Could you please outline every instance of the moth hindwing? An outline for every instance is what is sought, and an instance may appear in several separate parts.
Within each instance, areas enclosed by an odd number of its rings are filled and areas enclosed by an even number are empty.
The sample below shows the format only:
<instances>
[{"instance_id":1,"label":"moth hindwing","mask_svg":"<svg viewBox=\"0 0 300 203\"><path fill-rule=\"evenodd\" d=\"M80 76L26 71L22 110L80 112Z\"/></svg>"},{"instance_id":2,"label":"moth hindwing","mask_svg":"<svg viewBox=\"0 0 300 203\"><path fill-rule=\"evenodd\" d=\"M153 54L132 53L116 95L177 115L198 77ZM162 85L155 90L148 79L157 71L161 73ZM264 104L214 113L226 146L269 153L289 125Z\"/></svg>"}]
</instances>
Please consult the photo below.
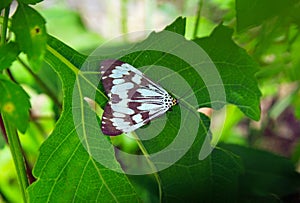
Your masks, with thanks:
<instances>
[{"instance_id":1,"label":"moth hindwing","mask_svg":"<svg viewBox=\"0 0 300 203\"><path fill-rule=\"evenodd\" d=\"M162 115L172 107L177 104L177 100L168 94L168 92L145 76L143 73L129 64L118 60L106 60L101 63L100 71L102 84L109 100L104 109L101 125L101 129L104 134L112 136L131 132L150 122L153 119Z\"/></svg>"}]
</instances>

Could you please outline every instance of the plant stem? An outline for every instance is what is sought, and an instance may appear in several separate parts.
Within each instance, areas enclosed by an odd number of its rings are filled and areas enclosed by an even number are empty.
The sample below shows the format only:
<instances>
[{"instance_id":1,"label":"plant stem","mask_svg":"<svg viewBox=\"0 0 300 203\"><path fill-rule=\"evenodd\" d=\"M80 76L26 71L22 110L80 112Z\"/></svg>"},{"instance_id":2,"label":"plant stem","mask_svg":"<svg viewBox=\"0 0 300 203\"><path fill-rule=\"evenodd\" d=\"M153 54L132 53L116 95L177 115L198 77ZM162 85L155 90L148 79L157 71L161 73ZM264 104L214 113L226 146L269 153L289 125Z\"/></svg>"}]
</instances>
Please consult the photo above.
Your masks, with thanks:
<instances>
[{"instance_id":1,"label":"plant stem","mask_svg":"<svg viewBox=\"0 0 300 203\"><path fill-rule=\"evenodd\" d=\"M25 203L27 202L26 191L26 189L29 185L26 173L25 164L24 159L22 153L21 146L17 132L17 130L9 123L7 118L5 114L2 114L3 124L4 122L5 129L13 160L14 160L15 167L17 172L18 181L20 185L22 194L23 195L23 199Z\"/></svg>"},{"instance_id":2,"label":"plant stem","mask_svg":"<svg viewBox=\"0 0 300 203\"><path fill-rule=\"evenodd\" d=\"M199 0L197 10L197 15L195 24L194 28L195 27L193 35L193 38L197 38L197 33L200 22L201 14L201 12L203 4L203 0Z\"/></svg>"},{"instance_id":3,"label":"plant stem","mask_svg":"<svg viewBox=\"0 0 300 203\"><path fill-rule=\"evenodd\" d=\"M10 6L9 6L5 8L4 13L4 17L2 26L1 35L1 40L0 45L4 45L6 42L6 37L8 24L8 20L10 8Z\"/></svg>"},{"instance_id":4,"label":"plant stem","mask_svg":"<svg viewBox=\"0 0 300 203\"><path fill-rule=\"evenodd\" d=\"M9 77L14 83L18 84L18 83L13 76L9 68L6 70Z\"/></svg>"},{"instance_id":5,"label":"plant stem","mask_svg":"<svg viewBox=\"0 0 300 203\"><path fill-rule=\"evenodd\" d=\"M150 156L143 144L142 142L136 134L136 133L132 132L134 133L131 133L134 138L135 138L140 149L144 155L145 156L150 168L153 170L153 174L156 181L158 185L159 201L160 202L162 202L162 194L163 190L162 192L161 180L158 174L156 167L153 162L149 159L149 155Z\"/></svg>"},{"instance_id":6,"label":"plant stem","mask_svg":"<svg viewBox=\"0 0 300 203\"><path fill-rule=\"evenodd\" d=\"M14 160L14 164L16 169L18 181L19 183L23 198L23 201L26 203L27 201L26 190L29 185L26 170L26 165L25 160L23 156L21 145L19 139L16 128L11 125L7 119L5 114L1 114L1 127L2 129L4 127L3 132L9 145L13 160ZM9 6L4 9L4 15L2 27L1 32L1 37L0 46L6 44L6 37L8 25L10 6ZM3 123L4 126L2 126Z\"/></svg>"}]
</instances>

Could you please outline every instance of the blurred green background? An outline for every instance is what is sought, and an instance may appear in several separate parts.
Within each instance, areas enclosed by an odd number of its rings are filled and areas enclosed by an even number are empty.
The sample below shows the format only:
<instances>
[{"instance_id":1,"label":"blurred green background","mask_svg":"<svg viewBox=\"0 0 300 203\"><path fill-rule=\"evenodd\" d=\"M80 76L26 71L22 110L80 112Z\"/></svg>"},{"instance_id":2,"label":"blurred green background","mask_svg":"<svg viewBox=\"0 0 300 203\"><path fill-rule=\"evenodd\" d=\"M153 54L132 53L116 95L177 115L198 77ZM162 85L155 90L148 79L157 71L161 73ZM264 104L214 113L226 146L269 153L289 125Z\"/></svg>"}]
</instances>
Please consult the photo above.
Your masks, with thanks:
<instances>
[{"instance_id":1,"label":"blurred green background","mask_svg":"<svg viewBox=\"0 0 300 203\"><path fill-rule=\"evenodd\" d=\"M213 126L223 133L220 141L263 149L290 158L300 170L299 166L300 148L299 140L300 134L300 100L299 81L300 77L299 62L300 44L298 22L292 22L287 14L283 17L279 15L268 19L262 24L245 29L234 33L234 39L237 44L245 49L259 65L260 69L257 74L258 83L263 95L261 99L261 120L257 123L245 117L236 107L231 105L226 107L227 115L225 126ZM122 36L127 33L146 30L152 30L159 31L172 22L179 16L187 17L187 28L186 38L191 39L197 37L208 36L220 22L234 28L236 24L235 0L209 0L205 1L193 0L176 0L172 1L158 0L85 0L47 0L34 6L45 18L48 33L56 37L79 52L88 54L101 44L115 38L121 39L118 44L127 43L134 40ZM33 167L38 155L38 149L51 132L59 116L62 97L60 81L51 68L46 65L35 75L18 63L14 63L11 71L15 78L30 95L32 107L31 115L32 121L25 135L19 135L30 166ZM19 202L22 197L20 193L13 162L9 149L6 145L2 135L0 138L0 202ZM56 102L50 99L36 82L35 76L39 77L48 87L49 91L59 96ZM126 143L119 140L115 142L121 142L128 151L137 146L131 143ZM201 18L197 18L200 10ZM15 9L11 9L12 14Z\"/></svg>"}]
</instances>

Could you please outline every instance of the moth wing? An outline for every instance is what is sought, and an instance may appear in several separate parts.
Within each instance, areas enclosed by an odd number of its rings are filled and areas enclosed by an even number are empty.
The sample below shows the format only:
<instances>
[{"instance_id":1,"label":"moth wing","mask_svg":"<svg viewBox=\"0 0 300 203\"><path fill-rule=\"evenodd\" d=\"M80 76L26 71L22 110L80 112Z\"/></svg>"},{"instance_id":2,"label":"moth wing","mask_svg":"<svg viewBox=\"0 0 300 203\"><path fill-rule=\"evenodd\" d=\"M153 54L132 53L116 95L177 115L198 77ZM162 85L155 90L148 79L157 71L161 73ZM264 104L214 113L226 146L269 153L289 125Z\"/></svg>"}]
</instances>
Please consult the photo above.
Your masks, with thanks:
<instances>
[{"instance_id":1,"label":"moth wing","mask_svg":"<svg viewBox=\"0 0 300 203\"><path fill-rule=\"evenodd\" d=\"M168 109L164 104L164 99L168 93L161 87L149 79L141 72L129 64L116 60L106 60L101 63L100 71L102 76L101 78L103 86L110 100L104 110L101 127L102 132L107 135L117 135L124 132L127 133L135 130L146 124L151 120L164 114Z\"/></svg>"}]
</instances>

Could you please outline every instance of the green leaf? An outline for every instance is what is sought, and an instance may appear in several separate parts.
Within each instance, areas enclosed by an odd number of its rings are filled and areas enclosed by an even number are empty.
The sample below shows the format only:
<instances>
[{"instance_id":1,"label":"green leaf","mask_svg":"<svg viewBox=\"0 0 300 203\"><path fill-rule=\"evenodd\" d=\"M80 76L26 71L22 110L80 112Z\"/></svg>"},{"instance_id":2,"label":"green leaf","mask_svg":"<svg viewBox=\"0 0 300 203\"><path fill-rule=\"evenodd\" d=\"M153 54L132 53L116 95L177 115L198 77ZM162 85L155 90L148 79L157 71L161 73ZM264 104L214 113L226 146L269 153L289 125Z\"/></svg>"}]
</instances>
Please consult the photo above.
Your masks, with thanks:
<instances>
[{"instance_id":1,"label":"green leaf","mask_svg":"<svg viewBox=\"0 0 300 203\"><path fill-rule=\"evenodd\" d=\"M239 158L229 152L219 149L214 149L211 155L204 160L198 160L197 154L201 150L202 142L199 134L196 141L184 157L169 168L160 172L159 173L163 190L163 200L167 202L181 202L185 201L190 202L234 202L238 199L239 185L239 176L243 170Z\"/></svg>"},{"instance_id":2,"label":"green leaf","mask_svg":"<svg viewBox=\"0 0 300 203\"><path fill-rule=\"evenodd\" d=\"M288 15L299 1L297 0L284 0L286 1L278 0L258 0L248 1L240 0L236 0L236 5L237 27L237 31L241 31L247 28L259 25L261 24L268 19L272 17L277 16L281 18L284 17L288 16Z\"/></svg>"},{"instance_id":3,"label":"green leaf","mask_svg":"<svg viewBox=\"0 0 300 203\"><path fill-rule=\"evenodd\" d=\"M182 201L223 202L234 202L238 197L238 178L242 168L238 158L230 153L217 149L209 156L204 160L199 160L198 155L203 149L203 144L207 134L209 122L205 117L201 116L201 119L194 123L196 112L192 112L199 106L207 106L217 101L211 101L208 87L204 83L205 75L199 76L193 67L186 63L183 59L175 55L177 46L184 56L193 55L196 51L192 49L186 49L188 42L183 43L174 36L171 37L163 32L159 33L152 33L149 38L132 49L128 55L122 57L122 60L127 62L142 70L148 76L158 82L172 94L179 98L179 104L184 103L189 107L194 107L187 111L183 110L185 106L176 106L172 108L172 112L167 112L167 120L159 134L154 138L142 141L143 146L156 168L160 168L169 164L168 160L160 161L155 161L155 157L151 159L151 154L165 150L178 139L180 143L178 147L171 148L164 153L169 159L184 151L184 156L168 168L158 172L157 174L162 190L162 197L163 201L177 202ZM246 53L232 42L231 37L231 31L227 28L219 26L213 35L207 38L195 40L209 55L213 61L208 60L201 55L197 55L198 59L198 64L205 64L200 66L206 74L210 76L208 68L213 68L210 63L214 62L222 78L226 92L226 96L231 102L241 106L245 113L255 118L259 117L259 98L260 94L254 76L256 70L256 66ZM150 125L144 129L140 129L136 130L136 134L141 138L146 138L152 135L151 124L153 129L159 128L165 120L157 119L152 121ZM189 99L184 99L185 94L192 91L184 91L182 78L191 86L197 100L196 104ZM253 85L255 97L251 99L247 97L250 91L246 91L249 85ZM170 68L173 72L172 73L164 72L160 69L156 70L156 66L161 66ZM168 45L172 46L163 53L156 51L151 51L159 47L168 47ZM237 74L237 70L243 72L245 79ZM180 20L176 20L174 24L178 29ZM245 78L253 78L254 82L248 82ZM141 67L152 64L154 67L143 68ZM126 159L124 155L119 155L120 160ZM170 25L168 30L178 30ZM215 88L212 90L217 91L218 86L210 84ZM223 56L224 53L231 53L231 56ZM199 131L196 137L192 133ZM192 140L192 145L187 148L185 146L189 145ZM246 108L254 111L249 113ZM221 105L224 105L223 101L219 101ZM144 46L149 50L143 50ZM126 169L130 170L129 164ZM244 63L239 61L245 59ZM218 48L223 50L216 51ZM220 41L221 37L224 42ZM181 131L182 135L178 136Z\"/></svg>"},{"instance_id":4,"label":"green leaf","mask_svg":"<svg viewBox=\"0 0 300 203\"><path fill-rule=\"evenodd\" d=\"M9 6L12 1L13 0L1 0L0 3L0 11L4 8L8 6Z\"/></svg>"},{"instance_id":5,"label":"green leaf","mask_svg":"<svg viewBox=\"0 0 300 203\"><path fill-rule=\"evenodd\" d=\"M79 54L54 38L49 37L47 51L46 60L62 79L64 97L62 114L52 134L42 146L40 155L34 169L34 175L38 178L37 182L30 186L28 191L30 200L35 201L49 201L53 200L76 201L84 200L89 201L108 201L112 199L116 201L139 201L139 195L134 191L144 191L140 189L135 189L125 175L123 170L131 174L142 174L154 172L162 200L168 201L181 200L197 200L205 202L218 202L222 200L233 202L237 199L238 185L238 177L242 170L239 160L235 155L220 149L216 150L204 160L199 160L199 155L203 148L208 146L210 136L209 129L210 120L206 117L197 113L198 106L210 106L217 109L225 104L224 98L217 93L222 93L222 84L220 80L210 81L216 75L210 74L214 66L214 62L218 64L220 58L223 63L217 67L225 84L226 94L233 94L232 100L238 98L237 105L242 104L251 109L252 104L248 104L247 92L240 91L231 87L231 81L228 74L235 72L240 65L239 61L233 61L231 57L223 58L209 49L213 62L208 58L198 44L187 40L183 37L184 33L185 19L180 18L167 28L175 32L165 31L151 34L145 41L108 53L103 51L88 58ZM147 76L160 84L180 101L172 110L134 133L140 138L148 138L139 142L141 149L146 156L130 159L128 155L113 147L110 142L101 132L98 118L85 101L86 97L94 100L103 108L108 99L102 88L98 89L100 61L109 58L117 58L129 63L143 71ZM229 53L240 59L247 58L242 67L253 63L245 56L245 52L234 45L230 38L232 33L225 32L225 50L233 48ZM216 41L220 36L213 36L199 40L206 46L216 46ZM166 148L165 153L167 160L160 161L151 155ZM236 85L247 87L249 81L237 80ZM255 71L246 69L244 77L253 77ZM228 64L236 62L237 66L224 66L228 60ZM149 139L156 131L157 135L154 139ZM89 191L84 188L88 183ZM159 172L155 170L165 168ZM231 70L223 70L224 67Z\"/></svg>"},{"instance_id":6,"label":"green leaf","mask_svg":"<svg viewBox=\"0 0 300 203\"><path fill-rule=\"evenodd\" d=\"M234 153L240 157L242 161L244 167L245 173L241 175L240 180L240 202L242 202L250 197L269 197L274 196L281 197L295 193L297 193L298 189L300 186L300 174L295 171L295 167L289 159L272 154L264 151L248 148L241 146L235 145L221 144L220 146Z\"/></svg>"},{"instance_id":7,"label":"green leaf","mask_svg":"<svg viewBox=\"0 0 300 203\"><path fill-rule=\"evenodd\" d=\"M64 201L78 201L125 202L138 202L139 198L127 177L123 174L109 170L100 164L90 156L84 148L76 129L82 129L81 125L75 127L72 112L72 99L73 89L76 78L82 76L77 67L81 67L86 57L79 54L54 38L49 36L47 53L45 58L47 63L57 72L62 81L64 98L63 103L63 112L53 132L40 148L40 154L33 171L37 181L28 188L30 202L41 202L54 201L59 202ZM114 167L121 169L119 164L114 157L113 147L111 145L107 150L111 155L107 159L111 161ZM88 106L84 106L88 113L90 113Z\"/></svg>"},{"instance_id":8,"label":"green leaf","mask_svg":"<svg viewBox=\"0 0 300 203\"><path fill-rule=\"evenodd\" d=\"M172 32L177 33L184 36L185 32L186 22L186 18L180 17L178 17L173 23L165 28L165 30L171 31Z\"/></svg>"},{"instance_id":9,"label":"green leaf","mask_svg":"<svg viewBox=\"0 0 300 203\"><path fill-rule=\"evenodd\" d=\"M20 52L19 48L17 44L13 42L8 43L10 44L6 44L2 46L0 46L0 70L2 70L10 67L12 63L13 62L15 61L17 56L18 56Z\"/></svg>"},{"instance_id":10,"label":"green leaf","mask_svg":"<svg viewBox=\"0 0 300 203\"><path fill-rule=\"evenodd\" d=\"M28 59L30 64L34 70L38 70L42 63L44 58L47 39L46 27L45 26L45 21L41 15L37 11L30 7L24 4L19 3L17 10L13 16L12 23L12 29L16 36L16 40L21 50L22 51L27 54Z\"/></svg>"},{"instance_id":11,"label":"green leaf","mask_svg":"<svg viewBox=\"0 0 300 203\"><path fill-rule=\"evenodd\" d=\"M235 202L238 198L238 193L239 175L242 171L242 167L237 157L230 153L219 149L214 150L211 155L204 160L198 160L199 153L203 148L204 139L207 136L208 122L202 115L199 127L193 123L193 113L189 111L186 115L181 115L177 106L175 106L170 113L167 113L167 122L161 132L154 138L150 140L143 140L142 143L147 153L151 154L162 151L178 138L177 133L181 131L190 136L185 139L181 138L181 145L177 148L172 149L173 156L182 150L184 144L190 141L192 132L198 131L197 137L191 146L182 158L168 168L157 173L162 190L162 195L163 201L177 202L182 201L223 202ZM232 30L220 25L214 31L210 37L195 40L195 42L203 48L215 64L221 76L225 88L227 101L236 105L248 116L255 119L259 119L260 112L259 105L260 92L258 88L254 75L257 69L256 65L243 49L234 44L231 38ZM200 106L207 106L213 102L209 96L208 89L205 85L203 79L196 74L191 67L180 59L169 54L150 51L133 52L129 56L121 58L125 61L132 64L136 67L141 67L150 64L154 64L154 66L161 66L168 67L174 71L182 77L191 85ZM179 91L182 84L176 74L168 74L160 73L165 76L161 80L155 71L148 68L143 72L161 84L174 95L180 95ZM162 46L169 42L168 37L164 37L163 33L152 34L145 42L137 45L141 47L148 47L151 51L156 43ZM207 64L200 67L208 73L210 68L209 63L199 55L198 58L198 63ZM185 54L193 55L194 49L187 50L183 48L183 44L175 40ZM188 100L181 98L179 102L186 102L190 106L196 106ZM161 163L154 162L156 168L169 164L165 162ZM142 129L136 130L137 136L144 137ZM155 125L159 126L160 120L156 121L152 121L151 125ZM180 27L178 23L182 20L176 20L173 26ZM172 29L173 24L167 27L170 30L177 30L176 28ZM166 80L169 76L172 80Z\"/></svg>"},{"instance_id":12,"label":"green leaf","mask_svg":"<svg viewBox=\"0 0 300 203\"><path fill-rule=\"evenodd\" d=\"M203 48L215 64L219 72L223 82L226 93L227 102L235 105L247 116L255 120L259 120L260 116L260 100L261 93L258 87L257 81L254 75L258 69L257 65L246 52L246 51L236 45L232 40L232 30L224 26L219 25L213 32L209 37L193 40Z\"/></svg>"},{"instance_id":13,"label":"green leaf","mask_svg":"<svg viewBox=\"0 0 300 203\"><path fill-rule=\"evenodd\" d=\"M29 97L23 89L18 85L10 81L3 76L0 75L0 105L1 113L6 115L9 120L20 132L25 133L26 130L29 122L29 112L30 106Z\"/></svg>"},{"instance_id":14,"label":"green leaf","mask_svg":"<svg viewBox=\"0 0 300 203\"><path fill-rule=\"evenodd\" d=\"M19 0L17 1L25 4L35 4L40 2L44 0Z\"/></svg>"},{"instance_id":15,"label":"green leaf","mask_svg":"<svg viewBox=\"0 0 300 203\"><path fill-rule=\"evenodd\" d=\"M238 197L238 178L242 171L242 169L239 158L229 152L220 149L216 149L204 160L199 160L198 157L199 151L201 150L205 133L200 131L195 141L186 154L177 162L173 164L168 168L157 173L158 178L162 193L162 202L235 202ZM169 135L166 131L160 134L160 139L154 139L142 142L150 154L162 150L161 148L171 139L173 140L177 139L173 132L169 132ZM173 155L183 149L172 149ZM141 158L137 162L141 168ZM119 157L123 164L124 157ZM174 120L170 118L169 122L173 122ZM178 126L176 122L173 126ZM125 165L127 167L131 167L131 162L129 166ZM167 125L165 128L170 129ZM174 114L174 110L170 115ZM168 163L160 163L164 165ZM185 142L185 139L180 141ZM197 129L193 129L194 132Z\"/></svg>"},{"instance_id":16,"label":"green leaf","mask_svg":"<svg viewBox=\"0 0 300 203\"><path fill-rule=\"evenodd\" d=\"M178 131L186 131L186 135L191 136L193 132L198 131L197 137L191 146L182 158L168 168L158 172L159 179L162 190L162 200L165 202L196 201L207 202L235 202L238 196L238 176L242 172L242 168L237 157L225 151L218 149L214 150L205 160L199 160L198 156L202 148L209 124L208 119L201 115L200 125L198 127L190 124L193 123L193 113L189 112L185 115L180 115L178 107L176 105L169 114L167 112L167 122L162 132L157 136L150 140L142 141L144 147L148 154L152 154L160 151L176 140ZM151 64L170 67L191 85L200 106L204 104L206 105L211 102L202 78L193 72L193 68L176 57L164 54L143 51L130 56L125 60L131 62L137 67L147 64ZM176 94L179 88L176 84L182 85L176 75L172 74L171 80L163 83L163 80L159 80L161 84L172 89L171 93ZM160 33L151 35L146 41L145 44L152 45L158 42L162 47L167 39L163 38ZM189 142L191 138L187 137L181 140L181 146L172 150L173 154L179 153L185 143ZM183 24L181 20L176 20L173 25L168 26L168 30L175 30ZM192 54L192 50L187 50L182 48L182 52L188 51L188 54ZM140 129L135 132L140 136L143 135ZM212 39L208 44L215 46ZM190 102L181 98L180 102ZM178 42L178 47L182 47L182 44ZM155 74L152 74L150 78L155 78ZM159 167L160 163L156 163L155 167ZM199 54L199 63L201 63L201 57ZM152 72L147 71L147 76ZM212 68L208 64L206 68ZM195 106L191 102L189 106ZM183 36L185 32L180 32ZM165 79L169 76L165 74ZM213 62L216 62L212 57ZM176 86L172 88L169 86Z\"/></svg>"}]
</instances>

